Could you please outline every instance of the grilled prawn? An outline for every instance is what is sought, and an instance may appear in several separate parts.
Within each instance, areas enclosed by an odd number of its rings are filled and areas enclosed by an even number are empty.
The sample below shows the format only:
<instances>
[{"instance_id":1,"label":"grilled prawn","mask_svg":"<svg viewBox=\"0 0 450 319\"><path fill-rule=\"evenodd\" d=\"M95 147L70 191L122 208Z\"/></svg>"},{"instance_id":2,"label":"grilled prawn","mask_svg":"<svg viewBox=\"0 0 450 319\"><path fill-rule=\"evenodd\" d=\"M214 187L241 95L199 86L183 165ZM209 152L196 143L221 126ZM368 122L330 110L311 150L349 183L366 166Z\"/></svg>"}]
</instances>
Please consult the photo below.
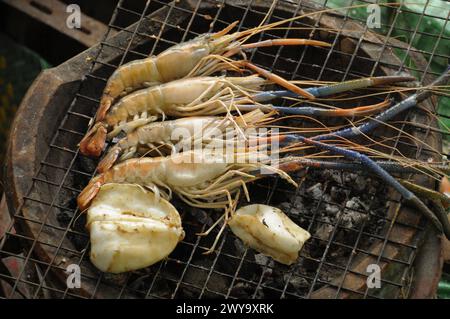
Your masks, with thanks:
<instances>
[{"instance_id":1,"label":"grilled prawn","mask_svg":"<svg viewBox=\"0 0 450 319\"><path fill-rule=\"evenodd\" d=\"M174 192L187 203L193 206L207 208L223 208L231 202L232 195L239 191L240 186L245 188L245 183L257 179L252 173L262 168L266 168L278 174L293 184L296 185L288 175L274 167L270 167L263 162L251 163L240 158L238 154L230 163L227 156L218 156L204 152L187 151L166 157L149 157L137 159L130 159L116 165L110 169L92 179L78 197L77 202L80 209L85 210L96 196L101 186L110 183L125 183L141 185L155 192L157 197L161 196L169 200ZM249 154L242 154L248 157Z\"/></svg>"},{"instance_id":2,"label":"grilled prawn","mask_svg":"<svg viewBox=\"0 0 450 319\"><path fill-rule=\"evenodd\" d=\"M259 89L267 81L257 76L249 76L247 77L201 77L174 81L150 88L137 91L123 98L110 110L102 121L97 122L80 142L80 150L83 155L99 156L103 148L106 138L112 138L122 131L129 132L139 127L154 121L160 117L172 116L177 117L200 116L211 116L231 112L233 98L244 98L246 93Z\"/></svg>"},{"instance_id":3,"label":"grilled prawn","mask_svg":"<svg viewBox=\"0 0 450 319\"><path fill-rule=\"evenodd\" d=\"M327 116L344 116L367 115L390 105L387 101L375 105L346 109L331 109L312 107L280 107L260 103L283 97L294 98L289 91L260 91L267 81L257 76L248 76L246 77L198 77L190 79L183 79L137 91L123 98L111 108L102 121L98 121L88 132L80 143L80 150L82 154L92 156L99 156L107 138L112 138L122 131L128 132L154 121L159 117L171 116L178 117L219 115L236 110L244 112L256 109L260 109L266 112L277 111L282 113ZM315 88L309 88L304 91L318 97L339 93L352 89L370 86L411 80L411 77L393 76L378 77L361 79Z\"/></svg>"},{"instance_id":4,"label":"grilled prawn","mask_svg":"<svg viewBox=\"0 0 450 319\"><path fill-rule=\"evenodd\" d=\"M229 163L230 157L190 151L176 154L166 157L130 159L116 165L109 170L93 178L80 194L77 199L78 206L83 212L89 207L103 186L112 183L140 185L152 191L156 198L170 199L174 193L189 205L194 207L223 209L225 221L214 243L209 252L212 252L240 196L241 190L245 192L248 201L250 200L246 184L261 177L258 171L265 169L279 175L295 186L298 186L287 173L264 163L264 160L257 162L249 162L249 153L239 154Z\"/></svg>"},{"instance_id":5,"label":"grilled prawn","mask_svg":"<svg viewBox=\"0 0 450 319\"><path fill-rule=\"evenodd\" d=\"M204 141L221 136L224 131L233 131L237 134L241 133L245 129L256 127L271 119L269 113L265 114L258 109L240 116L232 117L215 117L211 116L182 118L174 120L159 122L154 122L138 128L121 139L112 147L108 151L97 167L99 172L101 173L112 167L116 162L125 160L134 157L138 154L148 154L153 151L155 151L162 156L167 155L170 151L175 150L175 144L184 150L186 146L190 150L192 146L202 145ZM142 148L144 152L140 151Z\"/></svg>"}]
</instances>

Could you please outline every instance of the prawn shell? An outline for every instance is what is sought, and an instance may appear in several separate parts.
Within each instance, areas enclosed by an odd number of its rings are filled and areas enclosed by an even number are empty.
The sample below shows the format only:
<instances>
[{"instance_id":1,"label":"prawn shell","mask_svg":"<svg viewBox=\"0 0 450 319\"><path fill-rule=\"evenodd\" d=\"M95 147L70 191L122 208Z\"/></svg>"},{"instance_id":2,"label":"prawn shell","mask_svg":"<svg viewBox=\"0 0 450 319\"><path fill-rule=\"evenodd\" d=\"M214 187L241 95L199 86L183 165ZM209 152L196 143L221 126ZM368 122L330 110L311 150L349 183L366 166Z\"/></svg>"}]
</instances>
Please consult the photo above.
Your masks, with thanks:
<instances>
[{"instance_id":1,"label":"prawn shell","mask_svg":"<svg viewBox=\"0 0 450 319\"><path fill-rule=\"evenodd\" d=\"M161 198L157 199L154 194L136 185L126 184L107 184L102 186L99 192L93 201L87 213L87 228L90 232L91 246L90 260L100 270L105 272L118 273L139 269L149 266L167 257L184 237L184 232L181 225L181 219L176 209L167 201Z\"/></svg>"},{"instance_id":2,"label":"prawn shell","mask_svg":"<svg viewBox=\"0 0 450 319\"><path fill-rule=\"evenodd\" d=\"M165 51L159 54L155 60L155 63L159 74L163 82L169 82L184 77L192 71L201 60L210 54L207 37L201 36L189 41L176 45Z\"/></svg>"},{"instance_id":3,"label":"prawn shell","mask_svg":"<svg viewBox=\"0 0 450 319\"><path fill-rule=\"evenodd\" d=\"M299 251L301 250L304 244L311 236L308 232L297 225L286 215L278 208L260 204L253 204L238 209L229 221L229 225L233 233L242 240L245 244L258 251L273 258L277 261L284 264L289 265L293 263L297 260Z\"/></svg>"},{"instance_id":4,"label":"prawn shell","mask_svg":"<svg viewBox=\"0 0 450 319\"><path fill-rule=\"evenodd\" d=\"M135 183L144 186L160 182L170 187L193 187L210 181L226 172L229 166L224 159L220 158L210 162L206 162L206 159L200 154L193 152L185 152L167 157L130 159L116 165L102 175L106 183L110 182L121 183Z\"/></svg>"}]
</instances>

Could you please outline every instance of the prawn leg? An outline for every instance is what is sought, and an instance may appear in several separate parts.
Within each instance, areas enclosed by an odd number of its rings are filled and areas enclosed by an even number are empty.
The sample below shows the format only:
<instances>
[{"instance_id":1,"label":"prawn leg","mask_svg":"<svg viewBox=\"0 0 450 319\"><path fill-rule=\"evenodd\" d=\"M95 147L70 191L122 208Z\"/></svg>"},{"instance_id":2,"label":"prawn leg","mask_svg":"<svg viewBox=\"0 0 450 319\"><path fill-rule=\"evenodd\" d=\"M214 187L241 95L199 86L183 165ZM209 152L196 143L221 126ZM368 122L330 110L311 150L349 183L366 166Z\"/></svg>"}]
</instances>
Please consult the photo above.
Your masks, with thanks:
<instances>
[{"instance_id":1,"label":"prawn leg","mask_svg":"<svg viewBox=\"0 0 450 319\"><path fill-rule=\"evenodd\" d=\"M112 131L107 134L107 139L111 139L116 136L122 131L126 133L133 131L137 128L145 125L155 121L157 120L157 116L151 116L149 117L143 118L139 118L135 120L127 122L122 125L120 124L115 127Z\"/></svg>"}]
</instances>

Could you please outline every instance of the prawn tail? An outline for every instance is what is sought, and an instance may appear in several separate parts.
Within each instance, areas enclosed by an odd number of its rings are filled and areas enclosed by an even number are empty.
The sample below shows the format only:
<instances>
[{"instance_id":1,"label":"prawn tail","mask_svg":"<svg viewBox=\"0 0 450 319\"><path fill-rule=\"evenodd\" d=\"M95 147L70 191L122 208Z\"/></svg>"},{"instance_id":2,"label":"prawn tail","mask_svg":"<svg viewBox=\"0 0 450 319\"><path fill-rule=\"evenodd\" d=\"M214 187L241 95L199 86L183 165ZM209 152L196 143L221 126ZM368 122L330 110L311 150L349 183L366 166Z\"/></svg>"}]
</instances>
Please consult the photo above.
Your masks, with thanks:
<instances>
[{"instance_id":1,"label":"prawn tail","mask_svg":"<svg viewBox=\"0 0 450 319\"><path fill-rule=\"evenodd\" d=\"M92 201L98 193L101 187L104 183L104 179L101 175L98 177L93 179L82 191L77 198L77 204L80 210L81 211L85 211L90 205Z\"/></svg>"},{"instance_id":2,"label":"prawn tail","mask_svg":"<svg viewBox=\"0 0 450 319\"><path fill-rule=\"evenodd\" d=\"M114 98L111 94L107 93L104 93L101 98L99 107L96 114L96 121L102 121L105 119L106 115L110 108L114 100Z\"/></svg>"},{"instance_id":3,"label":"prawn tail","mask_svg":"<svg viewBox=\"0 0 450 319\"><path fill-rule=\"evenodd\" d=\"M105 124L101 122L97 122L86 134L83 138L79 143L80 151L83 155L90 156L99 157L104 147L107 135L107 130Z\"/></svg>"},{"instance_id":4,"label":"prawn tail","mask_svg":"<svg viewBox=\"0 0 450 319\"><path fill-rule=\"evenodd\" d=\"M120 147L116 146L114 146L105 156L99 163L97 167L97 170L101 173L102 173L110 169L116 162L118 158L121 153L121 151Z\"/></svg>"}]
</instances>

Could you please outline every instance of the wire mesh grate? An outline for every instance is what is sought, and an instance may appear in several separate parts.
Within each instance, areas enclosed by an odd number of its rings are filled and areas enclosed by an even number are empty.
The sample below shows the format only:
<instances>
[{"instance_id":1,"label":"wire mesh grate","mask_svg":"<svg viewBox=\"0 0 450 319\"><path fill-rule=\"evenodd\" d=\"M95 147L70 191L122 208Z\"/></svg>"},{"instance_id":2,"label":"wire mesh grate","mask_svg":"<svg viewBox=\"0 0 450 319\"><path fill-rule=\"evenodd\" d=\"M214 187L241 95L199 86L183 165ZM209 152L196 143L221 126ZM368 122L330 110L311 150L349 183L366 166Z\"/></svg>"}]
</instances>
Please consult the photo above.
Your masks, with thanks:
<instances>
[{"instance_id":1,"label":"wire mesh grate","mask_svg":"<svg viewBox=\"0 0 450 319\"><path fill-rule=\"evenodd\" d=\"M271 1L224 1L201 0L177 1L135 1L119 0L109 24L109 30L92 64L51 142L45 157L38 168L27 195L15 213L0 250L3 261L13 260L23 266L18 273L0 272L0 279L7 297L46 298L264 298L336 298L352 296L363 298L406 297L411 281L411 269L424 233L425 225L416 214L404 208L400 197L385 189L378 180L368 175L326 171L305 170L295 177L301 186L294 190L279 179L268 179L251 186L254 201L279 206L296 222L313 234L300 254L299 262L290 267L278 264L247 248L230 233L225 232L214 254L206 256L202 253L211 245L214 235L200 238L196 235L212 225L214 213L187 207L175 198L174 205L180 210L186 235L184 239L167 259L149 268L121 275L113 275L99 272L89 262L89 237L83 226L85 219L76 208L75 198L94 173L95 161L79 154L77 146L96 110L102 90L108 78L116 68L126 62L160 52L175 44L206 32L216 31L239 19L238 30L257 26L271 8ZM398 16L408 11L391 7L393 18L392 24L381 24L387 36L374 43L378 49L376 56L368 55L365 46L376 40L363 19L358 31L345 29L358 18L348 16L350 11L337 14L323 14L288 23L290 30L265 31L255 38L266 39L300 35L308 38L325 39L332 44L332 48L265 48L251 51L248 56L255 64L269 69L286 78L296 80L327 80L341 81L357 77L380 75L387 69L409 72L422 80L439 74L430 68L434 58L448 59L449 55L437 50L426 52L412 47L417 37L429 37L436 41L450 41L444 32L448 18L434 17L444 21L442 29L432 33L419 31L419 23L413 31L396 25ZM442 135L433 118L426 115L428 111L418 108L398 120L398 127L425 140ZM385 129L374 132L374 136L381 139L389 137L392 145L414 158L443 157L441 152L412 142L394 131L388 134ZM328 5L328 1L280 1L269 14L266 23L296 16L305 11L317 10ZM369 263L378 264L384 272L396 275L382 277L383 291L368 289L364 284L369 275L363 266ZM69 289L65 283L65 270L70 263L81 267L82 289ZM410 42L404 43L390 37L398 30L412 33ZM112 43L113 31L129 34L126 43ZM427 11L428 1L421 12L410 11L421 21L425 17L432 17ZM111 61L103 57L106 50L120 51L119 58ZM324 31L323 24L339 21L336 31ZM397 50L403 52L398 60L386 59L385 55ZM421 66L410 62L410 55L424 56ZM11 247L5 242L16 242L26 249ZM372 1L350 1L350 5L368 3ZM415 120L423 126L412 125L406 119Z\"/></svg>"}]
</instances>

